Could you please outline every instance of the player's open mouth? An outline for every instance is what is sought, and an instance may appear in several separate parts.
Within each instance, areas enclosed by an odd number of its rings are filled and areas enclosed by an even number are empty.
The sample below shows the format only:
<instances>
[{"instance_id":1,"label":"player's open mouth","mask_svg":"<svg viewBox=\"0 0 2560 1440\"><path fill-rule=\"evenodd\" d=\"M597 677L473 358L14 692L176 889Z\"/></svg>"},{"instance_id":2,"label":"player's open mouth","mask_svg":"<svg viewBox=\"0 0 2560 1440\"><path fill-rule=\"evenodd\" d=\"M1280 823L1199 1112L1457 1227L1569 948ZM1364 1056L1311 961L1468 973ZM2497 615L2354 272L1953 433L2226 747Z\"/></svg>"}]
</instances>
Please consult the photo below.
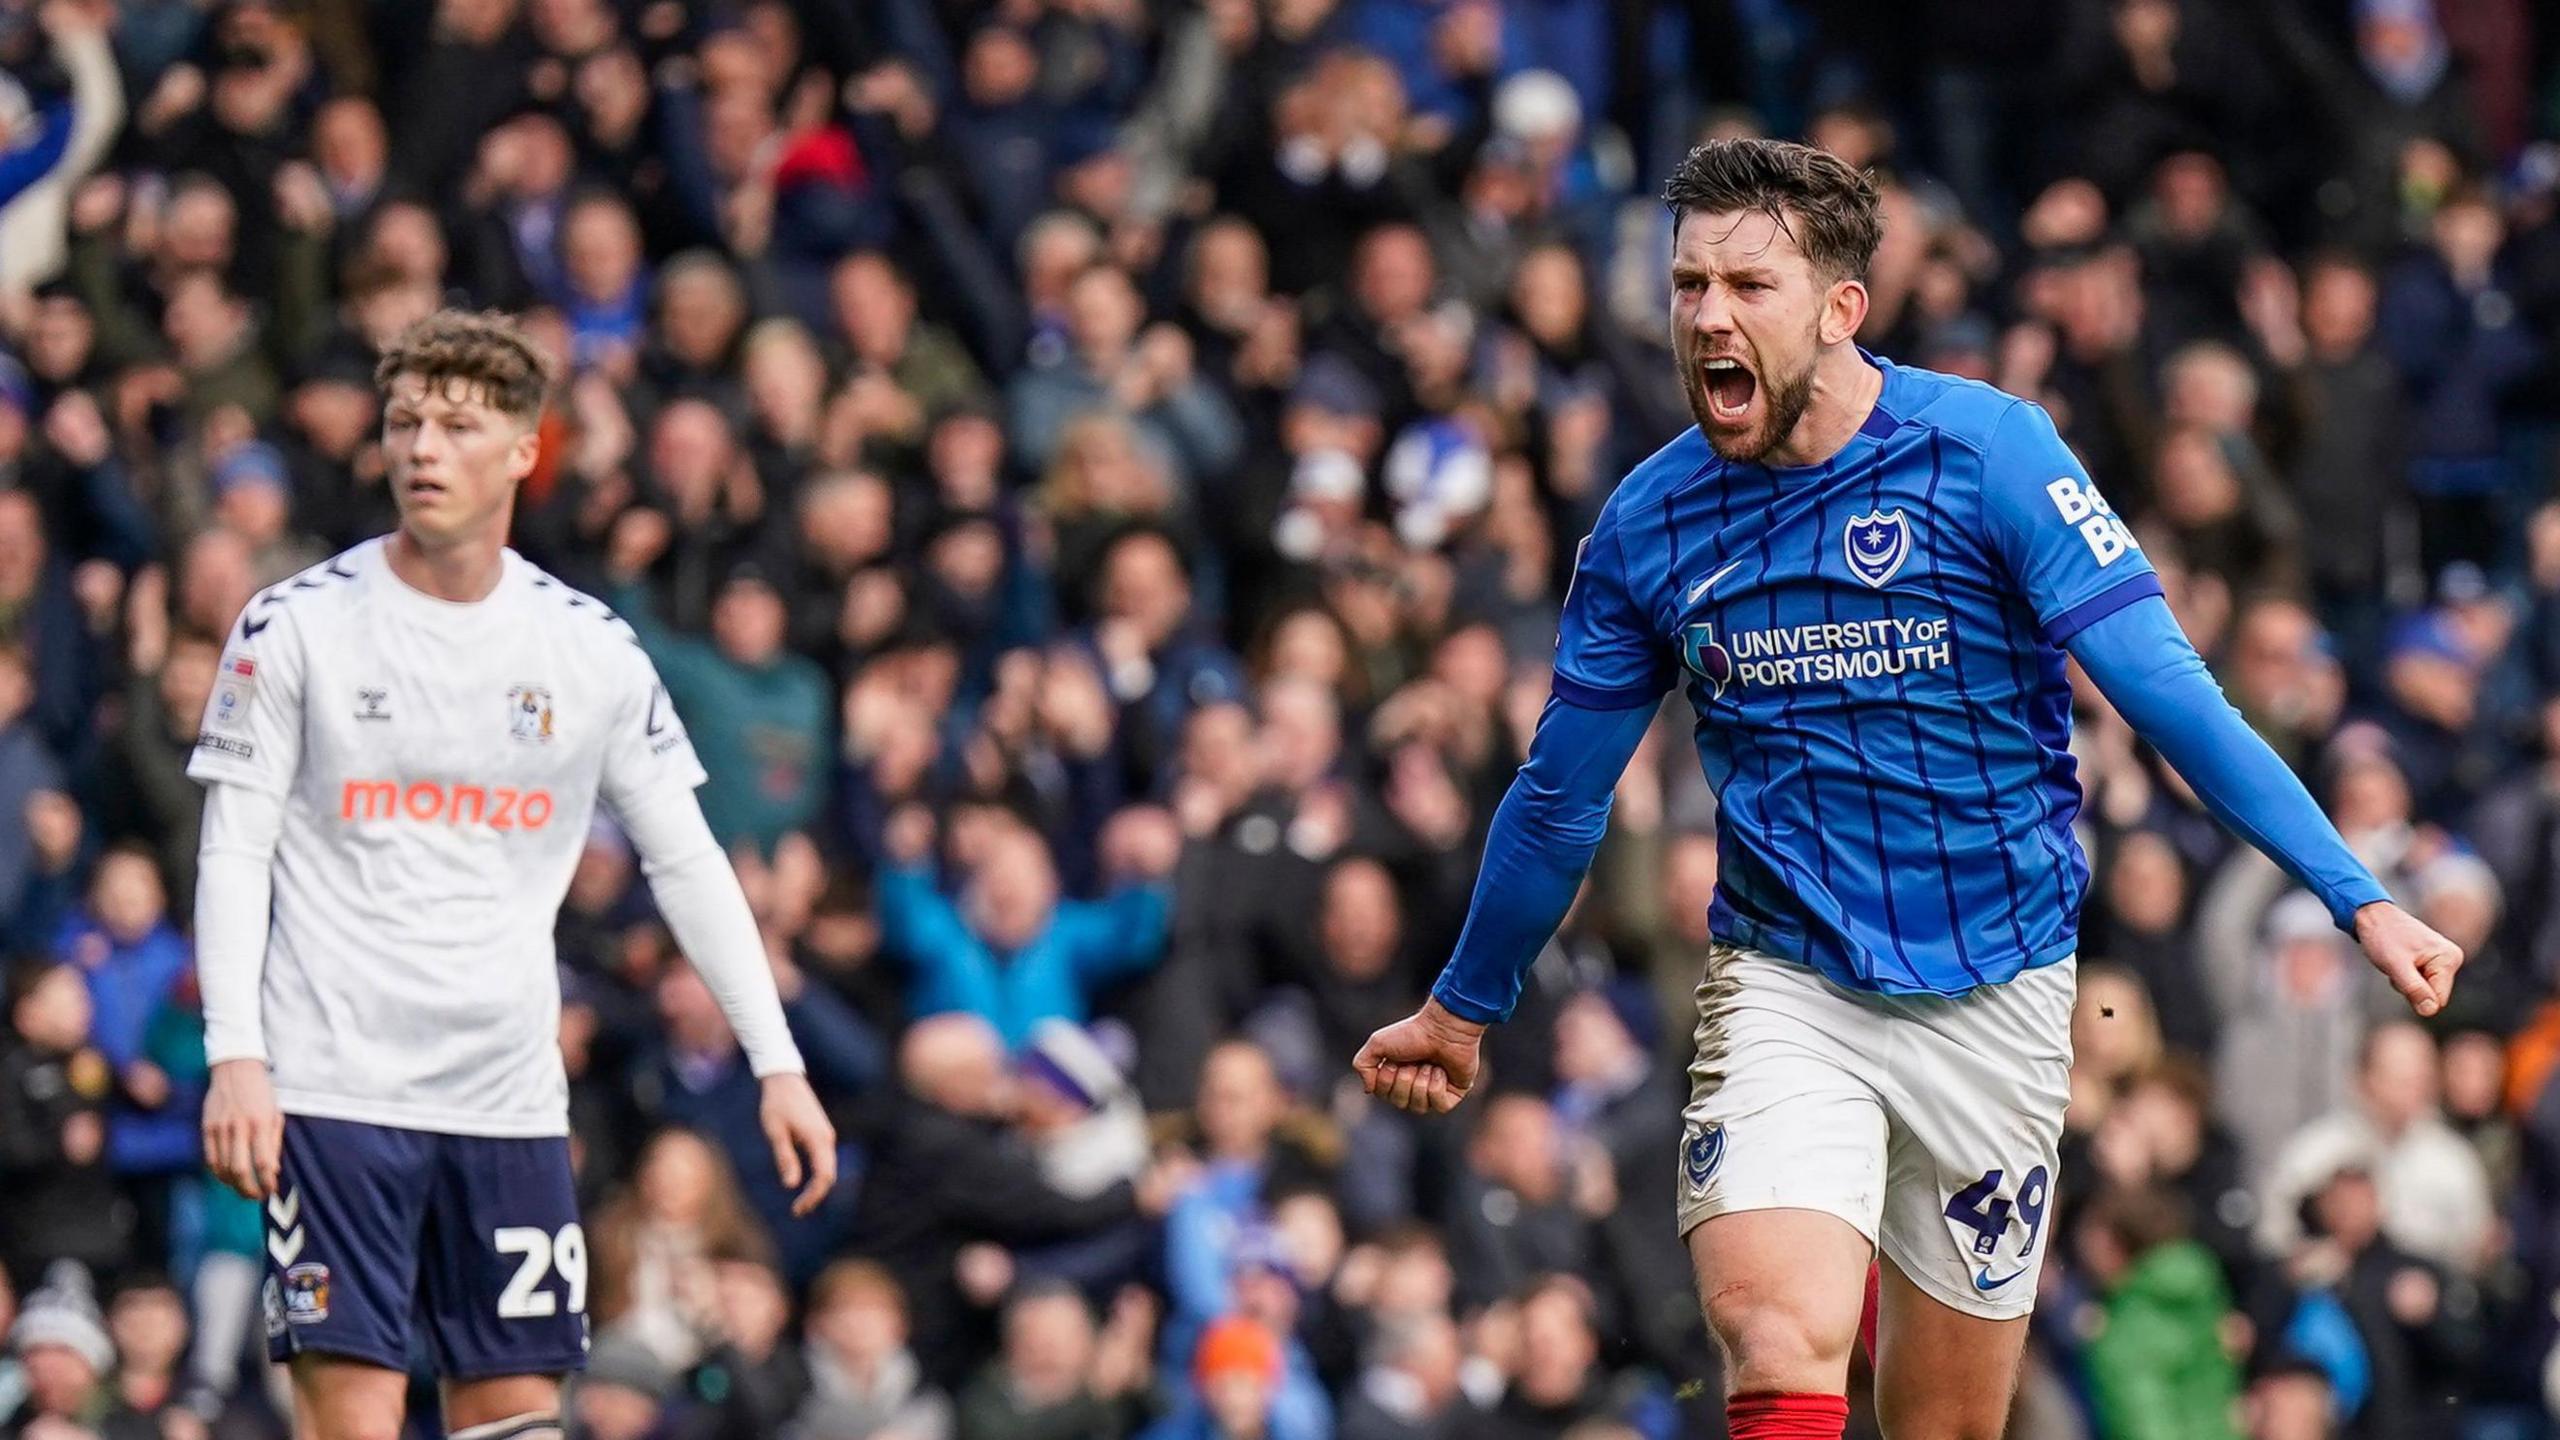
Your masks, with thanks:
<instances>
[{"instance_id":1,"label":"player's open mouth","mask_svg":"<svg viewBox=\"0 0 2560 1440\"><path fill-rule=\"evenodd\" d=\"M1757 379L1739 360L1728 357L1717 357L1702 362L1703 385L1713 411L1719 419L1738 420L1749 412L1756 396Z\"/></svg>"},{"instance_id":2,"label":"player's open mouth","mask_svg":"<svg viewBox=\"0 0 2560 1440\"><path fill-rule=\"evenodd\" d=\"M443 496L446 492L446 486L439 480L420 478L413 478L406 484L407 493L414 499L434 498Z\"/></svg>"}]
</instances>

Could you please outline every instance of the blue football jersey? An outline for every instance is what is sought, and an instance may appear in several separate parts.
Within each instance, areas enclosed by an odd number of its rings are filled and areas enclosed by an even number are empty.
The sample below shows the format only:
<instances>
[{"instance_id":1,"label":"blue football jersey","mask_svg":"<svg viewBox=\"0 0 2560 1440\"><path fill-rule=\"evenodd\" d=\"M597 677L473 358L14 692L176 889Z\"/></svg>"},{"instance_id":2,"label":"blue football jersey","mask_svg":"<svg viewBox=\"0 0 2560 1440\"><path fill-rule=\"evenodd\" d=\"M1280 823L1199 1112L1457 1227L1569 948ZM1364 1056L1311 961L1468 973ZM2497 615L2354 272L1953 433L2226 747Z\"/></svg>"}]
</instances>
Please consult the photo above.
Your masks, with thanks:
<instances>
[{"instance_id":1,"label":"blue football jersey","mask_svg":"<svg viewBox=\"0 0 2560 1440\"><path fill-rule=\"evenodd\" d=\"M2086 625L2161 590L2154 570L2040 408L1977 383L1876 360L1885 380L1876 410L1844 449L1820 466L1785 468L1722 461L1694 427L1637 467L1615 492L1581 549L1560 625L1553 687L1560 699L1599 710L1642 704L1681 682L1696 714L1695 747L1719 799L1720 880L1710 916L1716 938L1806 963L1843 986L1894 993L1960 993L2072 954L2089 870L2071 828L2082 799L2068 747L2070 715L2063 642Z\"/></svg>"}]
</instances>

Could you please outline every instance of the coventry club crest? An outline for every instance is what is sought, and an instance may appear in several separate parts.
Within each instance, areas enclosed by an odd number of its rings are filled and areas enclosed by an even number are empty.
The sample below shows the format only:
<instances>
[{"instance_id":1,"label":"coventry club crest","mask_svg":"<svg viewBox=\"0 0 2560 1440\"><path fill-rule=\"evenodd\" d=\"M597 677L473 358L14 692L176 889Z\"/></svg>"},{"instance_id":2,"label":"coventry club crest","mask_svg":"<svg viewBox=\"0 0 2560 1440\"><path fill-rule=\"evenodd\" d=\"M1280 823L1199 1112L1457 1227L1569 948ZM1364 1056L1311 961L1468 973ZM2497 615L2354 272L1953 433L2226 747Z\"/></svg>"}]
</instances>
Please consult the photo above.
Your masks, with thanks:
<instances>
[{"instance_id":1,"label":"coventry club crest","mask_svg":"<svg viewBox=\"0 0 2560 1440\"><path fill-rule=\"evenodd\" d=\"M520 743L548 743L553 737L553 716L551 691L539 685L521 684L511 688L508 701L511 737Z\"/></svg>"},{"instance_id":2,"label":"coventry club crest","mask_svg":"<svg viewBox=\"0 0 2560 1440\"><path fill-rule=\"evenodd\" d=\"M1681 649L1684 662L1691 671L1712 687L1712 698L1721 699L1734 674L1732 655L1715 639L1714 626L1710 621L1688 625L1683 633Z\"/></svg>"},{"instance_id":3,"label":"coventry club crest","mask_svg":"<svg viewBox=\"0 0 2560 1440\"><path fill-rule=\"evenodd\" d=\"M1912 541L1911 529L1901 509L1890 512L1874 511L1848 519L1843 539L1845 556L1853 575L1872 587L1881 588L1899 571L1909 556Z\"/></svg>"}]
</instances>

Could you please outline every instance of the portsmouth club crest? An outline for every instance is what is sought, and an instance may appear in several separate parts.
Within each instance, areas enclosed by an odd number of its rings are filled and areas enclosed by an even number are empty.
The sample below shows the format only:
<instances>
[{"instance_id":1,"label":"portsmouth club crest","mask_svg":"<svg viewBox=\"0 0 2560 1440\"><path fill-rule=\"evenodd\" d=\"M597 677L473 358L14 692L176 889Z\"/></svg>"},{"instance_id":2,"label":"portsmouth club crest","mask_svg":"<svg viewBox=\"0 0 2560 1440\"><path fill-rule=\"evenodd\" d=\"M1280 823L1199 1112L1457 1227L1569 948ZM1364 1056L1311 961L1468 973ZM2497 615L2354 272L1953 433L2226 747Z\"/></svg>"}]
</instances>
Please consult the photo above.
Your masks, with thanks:
<instances>
[{"instance_id":1,"label":"portsmouth club crest","mask_svg":"<svg viewBox=\"0 0 2560 1440\"><path fill-rule=\"evenodd\" d=\"M510 690L508 701L511 738L521 743L548 743L554 736L554 722L551 692L545 687L521 683Z\"/></svg>"},{"instance_id":2,"label":"portsmouth club crest","mask_svg":"<svg viewBox=\"0 0 2560 1440\"><path fill-rule=\"evenodd\" d=\"M1724 1158L1727 1137L1720 1123L1700 1124L1692 1120L1686 1128L1681 1154L1681 1165L1688 1194L1693 1199L1704 1198Z\"/></svg>"},{"instance_id":3,"label":"portsmouth club crest","mask_svg":"<svg viewBox=\"0 0 2560 1440\"><path fill-rule=\"evenodd\" d=\"M1912 540L1911 528L1902 509L1887 512L1876 510L1848 519L1843 538L1846 561L1853 575L1871 587L1881 588L1900 570L1910 555Z\"/></svg>"}]
</instances>

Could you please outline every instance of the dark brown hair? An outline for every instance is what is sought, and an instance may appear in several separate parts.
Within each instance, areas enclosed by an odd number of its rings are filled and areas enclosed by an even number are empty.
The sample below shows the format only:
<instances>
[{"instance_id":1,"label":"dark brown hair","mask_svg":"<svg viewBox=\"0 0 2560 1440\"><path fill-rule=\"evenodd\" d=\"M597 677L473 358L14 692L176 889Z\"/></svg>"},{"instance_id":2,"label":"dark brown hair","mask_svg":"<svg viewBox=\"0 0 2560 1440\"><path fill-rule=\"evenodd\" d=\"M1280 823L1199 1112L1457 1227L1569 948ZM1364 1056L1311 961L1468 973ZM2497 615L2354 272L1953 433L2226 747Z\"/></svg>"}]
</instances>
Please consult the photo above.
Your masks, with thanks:
<instances>
[{"instance_id":1,"label":"dark brown hair","mask_svg":"<svg viewBox=\"0 0 2560 1440\"><path fill-rule=\"evenodd\" d=\"M375 384L387 394L397 376L414 375L436 391L455 383L506 415L529 426L539 418L552 385L552 366L512 318L494 311L476 312L442 309L410 325L384 351L375 368Z\"/></svg>"},{"instance_id":2,"label":"dark brown hair","mask_svg":"<svg viewBox=\"0 0 2560 1440\"><path fill-rule=\"evenodd\" d=\"M1673 173L1662 196L1677 225L1691 212L1722 213L1759 212L1768 214L1793 237L1814 268L1831 279L1864 278L1881 237L1879 194L1874 178L1828 152L1800 143L1754 138L1709 139L1690 151Z\"/></svg>"}]
</instances>

